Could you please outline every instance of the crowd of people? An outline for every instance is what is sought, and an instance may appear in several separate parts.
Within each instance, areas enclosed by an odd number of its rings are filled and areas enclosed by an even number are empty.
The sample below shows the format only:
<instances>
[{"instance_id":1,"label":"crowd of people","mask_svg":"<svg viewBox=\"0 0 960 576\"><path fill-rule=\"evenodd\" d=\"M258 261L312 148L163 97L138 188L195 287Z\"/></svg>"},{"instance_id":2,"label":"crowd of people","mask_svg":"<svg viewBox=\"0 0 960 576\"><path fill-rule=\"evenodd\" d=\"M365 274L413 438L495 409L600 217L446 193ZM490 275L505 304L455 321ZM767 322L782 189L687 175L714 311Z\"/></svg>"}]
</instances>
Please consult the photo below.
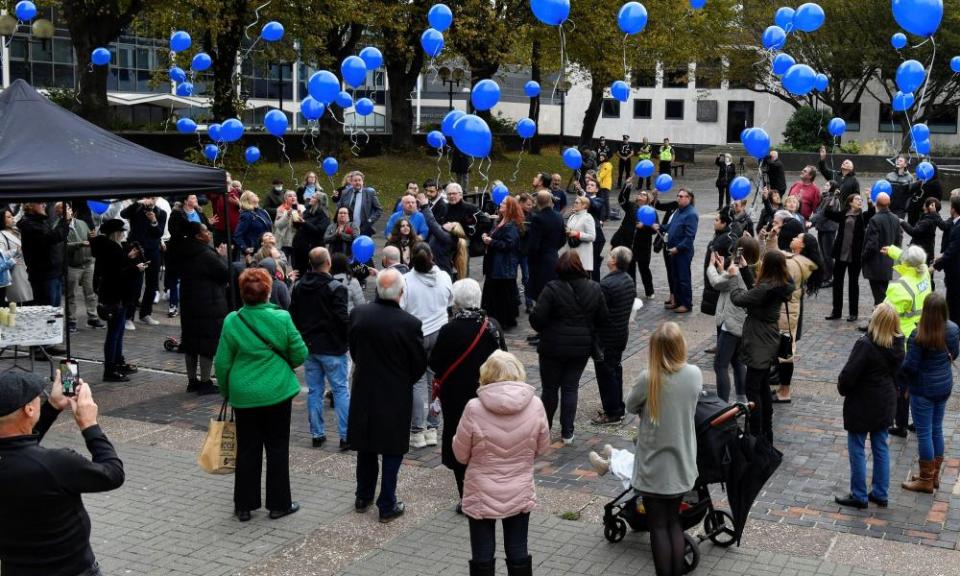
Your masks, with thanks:
<instances>
[{"instance_id":1,"label":"crowd of people","mask_svg":"<svg viewBox=\"0 0 960 576\"><path fill-rule=\"evenodd\" d=\"M935 491L944 451L942 423L960 338L960 226L960 195L950 198L951 221L940 219L939 182L914 180L901 156L889 176L893 193L864 199L850 159L832 171L825 151L790 187L776 151L762 162L763 184L754 202L729 198L729 185L737 171L729 154L717 158L718 208L702 263L703 295L695 301L693 277L700 217L694 192L682 187L668 200L633 173L631 162L655 157L646 139L637 149L624 137L615 186L610 148L603 139L584 159L584 169L564 187L560 174L538 173L528 192L473 206L458 183L410 182L395 206L384 207L376 190L355 170L328 194L310 171L295 191L278 179L263 199L227 174L224 189L204 197L116 201L101 215L76 205L30 203L5 209L0 230L0 296L10 302L58 305L64 292L70 308L69 329L77 330L76 292L82 292L89 327L105 327L103 381L126 382L137 370L123 353L124 332L158 324L152 311L164 292L170 318L180 316L188 393L222 395L236 411L238 447L233 509L242 523L261 507L262 453L266 453L266 507L272 520L297 512L288 472L292 399L301 392L296 370L303 365L312 447L322 447L335 429L340 451L357 451L355 510L363 514L375 503L381 523L404 515L396 481L406 452L440 444L442 462L453 471L459 495L457 510L470 518L471 574L493 574L495 520L502 520L509 574L532 573L526 540L529 512L534 506L533 461L548 445L556 414L561 445L574 444L581 376L590 361L594 364L601 403L594 425L619 425L627 413L641 414L633 486L643 494L649 516L657 574L680 574L683 546L676 501L697 479L693 413L703 385L699 368L687 363L687 346L678 323L663 322L650 337L650 363L625 399L622 361L635 312L656 298L651 254L661 253L667 276L663 306L679 319L695 311L716 317L715 391L722 400L753 404L750 428L773 444L773 404L789 403L806 301L832 285L832 321L842 317L845 278L849 288L848 321L858 322L859 276L867 278L876 307L839 378L851 465L851 493L836 500L846 506L888 505L887 437L916 429L921 464L905 490ZM503 337L528 315L542 384L539 397ZM16 381L18 396L8 403L21 432L36 422L35 383ZM363 235L384 240L379 255L357 257L354 242ZM864 443L869 436L874 456L873 490L866 491ZM657 152L660 173L670 173L674 150L666 140ZM932 268L944 271L946 296L933 292ZM470 258L482 256L482 285L471 277ZM325 400L334 408L335 423L324 422ZM607 246L604 224L620 219ZM935 254L936 230L944 231L943 252ZM637 213L643 206L655 209L653 223ZM4 448L5 414L0 414L0 454ZM66 401L50 397L50 406L61 410ZM69 273L63 286L64 254Z\"/></svg>"}]
</instances>

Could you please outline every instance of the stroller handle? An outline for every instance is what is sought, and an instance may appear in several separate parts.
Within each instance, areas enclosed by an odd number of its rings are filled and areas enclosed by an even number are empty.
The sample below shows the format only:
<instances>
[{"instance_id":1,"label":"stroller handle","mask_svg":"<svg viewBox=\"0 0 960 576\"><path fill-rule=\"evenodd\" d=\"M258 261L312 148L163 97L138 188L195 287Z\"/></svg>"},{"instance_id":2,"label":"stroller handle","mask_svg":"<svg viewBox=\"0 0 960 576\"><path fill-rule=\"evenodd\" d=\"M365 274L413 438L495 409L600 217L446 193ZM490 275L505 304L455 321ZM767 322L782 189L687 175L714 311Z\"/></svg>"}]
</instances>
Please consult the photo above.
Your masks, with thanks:
<instances>
[{"instance_id":1,"label":"stroller handle","mask_svg":"<svg viewBox=\"0 0 960 576\"><path fill-rule=\"evenodd\" d=\"M717 426L739 416L739 415L748 413L754 409L756 403L750 402L746 404L738 403L733 405L726 411L712 420L710 423L711 426Z\"/></svg>"}]
</instances>

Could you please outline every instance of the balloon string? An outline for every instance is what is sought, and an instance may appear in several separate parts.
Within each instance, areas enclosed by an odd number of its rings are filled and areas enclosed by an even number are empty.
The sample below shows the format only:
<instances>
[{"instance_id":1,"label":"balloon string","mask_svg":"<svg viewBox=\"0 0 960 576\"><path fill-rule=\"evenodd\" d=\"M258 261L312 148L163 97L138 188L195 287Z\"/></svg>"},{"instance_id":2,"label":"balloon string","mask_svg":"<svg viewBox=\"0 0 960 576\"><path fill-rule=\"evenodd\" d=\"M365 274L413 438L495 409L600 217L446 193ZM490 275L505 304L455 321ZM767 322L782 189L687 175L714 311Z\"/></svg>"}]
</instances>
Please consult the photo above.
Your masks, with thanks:
<instances>
[{"instance_id":1,"label":"balloon string","mask_svg":"<svg viewBox=\"0 0 960 576\"><path fill-rule=\"evenodd\" d=\"M281 146L281 152L283 156L286 160L290 171L291 180L295 188L297 186L297 182L294 168L286 150L286 144L284 138L281 137L277 139Z\"/></svg>"},{"instance_id":2,"label":"balloon string","mask_svg":"<svg viewBox=\"0 0 960 576\"><path fill-rule=\"evenodd\" d=\"M565 38L565 33L563 27L563 22L558 26L558 30L560 41L560 72L555 82L551 96L551 101L554 101L556 97L556 93L559 87L560 82L565 76L566 67Z\"/></svg>"},{"instance_id":3,"label":"balloon string","mask_svg":"<svg viewBox=\"0 0 960 576\"><path fill-rule=\"evenodd\" d=\"M255 9L255 18L256 18L254 22L245 27L244 31L244 35L247 40L251 39L249 35L249 29L255 26L259 23L260 17L260 11L271 4L272 0L266 0L268 1Z\"/></svg>"},{"instance_id":4,"label":"balloon string","mask_svg":"<svg viewBox=\"0 0 960 576\"><path fill-rule=\"evenodd\" d=\"M626 43L629 36L628 34L625 34L622 43L622 51L624 74L624 79L626 80L629 74L627 65L626 48Z\"/></svg>"},{"instance_id":5,"label":"balloon string","mask_svg":"<svg viewBox=\"0 0 960 576\"><path fill-rule=\"evenodd\" d=\"M452 173L452 155L453 147L449 146L450 153L446 153L447 159L447 178L448 182L453 180Z\"/></svg>"},{"instance_id":6,"label":"balloon string","mask_svg":"<svg viewBox=\"0 0 960 576\"><path fill-rule=\"evenodd\" d=\"M485 195L489 187L489 171L492 166L492 161L488 156L486 159L488 163L487 168L487 172L484 172L483 163L483 159L481 159L477 169L479 174L483 178L484 182L484 186L481 193Z\"/></svg>"},{"instance_id":7,"label":"balloon string","mask_svg":"<svg viewBox=\"0 0 960 576\"><path fill-rule=\"evenodd\" d=\"M247 57L250 53L257 45L260 39L259 35L253 42L243 53L240 59L241 64Z\"/></svg>"},{"instance_id":8,"label":"balloon string","mask_svg":"<svg viewBox=\"0 0 960 576\"><path fill-rule=\"evenodd\" d=\"M441 161L444 155L444 148L442 145L437 151L438 155L436 163L437 174L436 181L436 186L439 187L441 178Z\"/></svg>"},{"instance_id":9,"label":"balloon string","mask_svg":"<svg viewBox=\"0 0 960 576\"><path fill-rule=\"evenodd\" d=\"M917 105L916 109L918 113L922 109L929 81L936 55L937 47L934 36L931 35L928 39L932 43L933 49L931 59L926 71L923 88L918 105Z\"/></svg>"},{"instance_id":10,"label":"balloon string","mask_svg":"<svg viewBox=\"0 0 960 576\"><path fill-rule=\"evenodd\" d=\"M522 140L520 153L516 164L515 169L511 177L511 182L515 182L517 178L520 168L522 160L523 155L525 151L525 145L527 142L527 138L522 139Z\"/></svg>"}]
</instances>

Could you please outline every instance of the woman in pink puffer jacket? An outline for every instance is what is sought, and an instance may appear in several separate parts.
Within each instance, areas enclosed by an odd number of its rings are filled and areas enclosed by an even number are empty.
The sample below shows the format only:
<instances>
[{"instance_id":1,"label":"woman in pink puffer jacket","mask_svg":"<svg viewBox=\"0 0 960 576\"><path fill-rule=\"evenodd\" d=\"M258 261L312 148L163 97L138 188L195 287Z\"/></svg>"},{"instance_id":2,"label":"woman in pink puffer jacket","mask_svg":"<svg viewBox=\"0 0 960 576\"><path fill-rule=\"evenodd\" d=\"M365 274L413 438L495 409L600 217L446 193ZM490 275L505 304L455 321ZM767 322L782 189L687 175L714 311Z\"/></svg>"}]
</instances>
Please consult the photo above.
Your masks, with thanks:
<instances>
[{"instance_id":1,"label":"woman in pink puffer jacket","mask_svg":"<svg viewBox=\"0 0 960 576\"><path fill-rule=\"evenodd\" d=\"M525 371L517 358L508 352L495 351L480 368L480 386L477 397L467 404L453 440L453 451L458 461L467 465L462 503L462 511L469 519L472 554L470 576L494 575L495 526L497 518L502 520L507 568L511 576L532 575L532 560L527 551L527 536L529 513L536 504L533 468L535 458L547 449L549 442L549 430L543 405L532 386L525 383Z\"/></svg>"}]
</instances>

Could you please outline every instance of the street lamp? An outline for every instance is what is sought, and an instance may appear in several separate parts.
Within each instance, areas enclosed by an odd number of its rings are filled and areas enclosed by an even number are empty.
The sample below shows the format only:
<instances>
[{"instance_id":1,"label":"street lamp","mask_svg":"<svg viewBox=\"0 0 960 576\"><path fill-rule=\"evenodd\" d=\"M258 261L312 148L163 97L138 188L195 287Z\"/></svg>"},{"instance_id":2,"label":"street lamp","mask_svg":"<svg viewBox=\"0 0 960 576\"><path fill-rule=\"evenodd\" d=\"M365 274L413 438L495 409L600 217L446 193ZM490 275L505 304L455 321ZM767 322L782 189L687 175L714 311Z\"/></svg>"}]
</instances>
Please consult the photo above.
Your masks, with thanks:
<instances>
[{"instance_id":1,"label":"street lamp","mask_svg":"<svg viewBox=\"0 0 960 576\"><path fill-rule=\"evenodd\" d=\"M454 87L458 87L464 78L466 73L464 69L457 67L452 69L446 66L444 66L439 69L439 75L444 85L448 87L448 109L453 111L453 101Z\"/></svg>"},{"instance_id":2,"label":"street lamp","mask_svg":"<svg viewBox=\"0 0 960 576\"><path fill-rule=\"evenodd\" d=\"M32 65L29 58L29 45L39 40L43 49L47 51L48 44L55 34L55 27L49 19L37 18L31 26L31 35L26 41L28 45L26 63L30 73L30 83L33 84ZM2 14L0 18L0 35L3 37L0 41L3 45L4 59L3 81L4 88L9 84L8 61L8 38L12 38L17 32L19 24L16 18L8 14Z\"/></svg>"},{"instance_id":3,"label":"street lamp","mask_svg":"<svg viewBox=\"0 0 960 576\"><path fill-rule=\"evenodd\" d=\"M565 99L566 95L570 90L572 85L568 80L564 79L557 84L557 91L560 95L561 114L560 123L560 146L562 150L564 141L565 131Z\"/></svg>"}]
</instances>

